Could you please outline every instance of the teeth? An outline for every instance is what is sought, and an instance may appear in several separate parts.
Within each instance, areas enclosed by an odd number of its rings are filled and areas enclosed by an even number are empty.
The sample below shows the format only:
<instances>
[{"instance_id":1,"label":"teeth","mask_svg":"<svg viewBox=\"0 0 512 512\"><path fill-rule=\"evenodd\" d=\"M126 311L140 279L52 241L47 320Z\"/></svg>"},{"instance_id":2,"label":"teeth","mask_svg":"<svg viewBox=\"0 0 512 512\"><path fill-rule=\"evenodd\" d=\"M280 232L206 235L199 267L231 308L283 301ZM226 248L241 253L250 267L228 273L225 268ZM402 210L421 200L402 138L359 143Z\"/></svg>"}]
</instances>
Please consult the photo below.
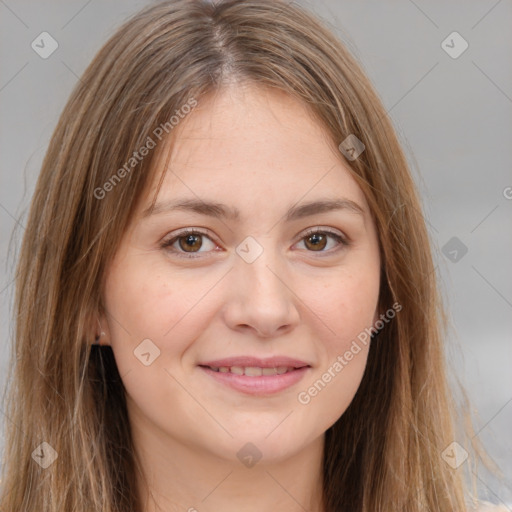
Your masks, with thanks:
<instances>
[{"instance_id":1,"label":"teeth","mask_svg":"<svg viewBox=\"0 0 512 512\"><path fill-rule=\"evenodd\" d=\"M280 375L286 373L295 369L294 367L289 367L283 366L275 368L246 367L245 367L232 366L234 367L209 367L214 371L222 373L231 373L239 375L243 375L253 377L261 376L265 376Z\"/></svg>"},{"instance_id":2,"label":"teeth","mask_svg":"<svg viewBox=\"0 0 512 512\"><path fill-rule=\"evenodd\" d=\"M256 367L246 367L244 373L247 376L255 377L256 376L261 376L262 374L262 368Z\"/></svg>"}]
</instances>

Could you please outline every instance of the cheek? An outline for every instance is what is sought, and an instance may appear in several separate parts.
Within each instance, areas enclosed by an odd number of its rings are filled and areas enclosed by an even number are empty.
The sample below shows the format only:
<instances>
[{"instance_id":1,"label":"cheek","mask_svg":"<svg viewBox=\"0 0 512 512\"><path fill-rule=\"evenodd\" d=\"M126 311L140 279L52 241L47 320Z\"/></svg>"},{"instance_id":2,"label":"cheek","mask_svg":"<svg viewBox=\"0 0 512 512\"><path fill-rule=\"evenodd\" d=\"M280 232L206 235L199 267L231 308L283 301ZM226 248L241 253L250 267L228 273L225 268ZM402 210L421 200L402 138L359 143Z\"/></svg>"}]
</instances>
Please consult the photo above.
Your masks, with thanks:
<instances>
[{"instance_id":1,"label":"cheek","mask_svg":"<svg viewBox=\"0 0 512 512\"><path fill-rule=\"evenodd\" d=\"M203 327L202 319L197 317L194 306L204 293L193 287L181 285L179 277L174 276L170 277L156 271L152 272L135 261L130 265L125 261L123 265L113 269L107 280L105 299L111 344L119 371L121 376L130 374L130 381L138 380L140 385L144 379L144 387L158 386L158 382L151 382L157 375L161 375L165 368L171 368L180 363L182 355Z\"/></svg>"},{"instance_id":2,"label":"cheek","mask_svg":"<svg viewBox=\"0 0 512 512\"><path fill-rule=\"evenodd\" d=\"M341 274L335 278L331 278L329 284L324 287L321 293L315 295L310 301L310 307L318 316L327 329L323 330L329 334L325 340L325 349L331 355L342 353L350 347L351 342L373 325L376 317L379 293L379 285L378 270L373 271L365 271Z\"/></svg>"},{"instance_id":3,"label":"cheek","mask_svg":"<svg viewBox=\"0 0 512 512\"><path fill-rule=\"evenodd\" d=\"M162 347L175 346L176 340L184 338L175 336L175 332L181 329L183 323L190 323L189 318L194 315L194 309L211 286L211 279L194 279L194 285L191 287L190 276L177 273L170 274L166 268L149 267L136 259L131 262L123 262L123 266L115 267L111 272L107 280L105 301L107 310L110 315L109 323L113 348L120 348L130 344L134 347L144 339L149 338ZM190 324L188 326L189 337L191 337Z\"/></svg>"},{"instance_id":4,"label":"cheek","mask_svg":"<svg viewBox=\"0 0 512 512\"><path fill-rule=\"evenodd\" d=\"M320 365L311 381L304 384L298 399L299 403L317 417L327 430L346 410L358 390L366 365L370 344L371 328L374 323L378 303L379 289L379 269L376 265L367 267L365 272L362 267L357 271L342 273L323 287L322 293L317 294L309 303L310 309L317 314L319 327L325 334L320 341L319 349L322 353Z\"/></svg>"},{"instance_id":5,"label":"cheek","mask_svg":"<svg viewBox=\"0 0 512 512\"><path fill-rule=\"evenodd\" d=\"M117 366L133 411L145 418L151 418L166 427L165 412L159 413L163 404L171 404L179 410L193 410L196 416L199 412L187 400L188 395L184 393L179 384L182 380L181 367L184 355L206 328L209 320L208 313L203 306L206 302L200 300L213 285L211 278L197 279L194 286L190 286L190 276L165 275L165 270L145 269L135 261L129 266L125 260L122 266L112 269L107 280L105 297L111 344Z\"/></svg>"}]
</instances>

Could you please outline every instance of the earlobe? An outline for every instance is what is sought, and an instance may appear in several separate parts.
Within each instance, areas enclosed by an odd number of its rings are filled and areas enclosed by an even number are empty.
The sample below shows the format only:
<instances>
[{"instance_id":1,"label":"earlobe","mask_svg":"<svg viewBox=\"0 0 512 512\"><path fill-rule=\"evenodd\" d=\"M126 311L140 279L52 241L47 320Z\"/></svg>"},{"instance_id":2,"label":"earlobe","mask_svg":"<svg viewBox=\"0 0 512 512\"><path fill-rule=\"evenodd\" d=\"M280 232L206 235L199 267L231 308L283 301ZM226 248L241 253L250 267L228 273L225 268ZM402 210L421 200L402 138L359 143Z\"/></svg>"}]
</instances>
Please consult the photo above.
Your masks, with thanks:
<instances>
[{"instance_id":1,"label":"earlobe","mask_svg":"<svg viewBox=\"0 0 512 512\"><path fill-rule=\"evenodd\" d=\"M105 332L101 330L100 334L96 334L93 344L100 345L105 345L108 343L105 343Z\"/></svg>"},{"instance_id":2,"label":"earlobe","mask_svg":"<svg viewBox=\"0 0 512 512\"><path fill-rule=\"evenodd\" d=\"M94 344L102 346L106 345L110 345L109 341L108 328L108 323L104 315L102 313L101 318L97 318L97 324L95 337L93 343Z\"/></svg>"}]
</instances>

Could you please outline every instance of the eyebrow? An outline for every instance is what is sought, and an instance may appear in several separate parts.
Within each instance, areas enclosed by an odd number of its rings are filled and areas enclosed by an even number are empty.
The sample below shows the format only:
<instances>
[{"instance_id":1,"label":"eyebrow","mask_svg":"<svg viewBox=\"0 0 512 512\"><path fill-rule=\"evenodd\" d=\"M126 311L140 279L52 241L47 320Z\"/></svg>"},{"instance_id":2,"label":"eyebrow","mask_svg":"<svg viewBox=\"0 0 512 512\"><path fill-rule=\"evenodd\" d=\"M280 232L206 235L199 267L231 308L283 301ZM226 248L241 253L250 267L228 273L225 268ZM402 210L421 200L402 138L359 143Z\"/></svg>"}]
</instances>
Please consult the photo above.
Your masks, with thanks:
<instances>
[{"instance_id":1,"label":"eyebrow","mask_svg":"<svg viewBox=\"0 0 512 512\"><path fill-rule=\"evenodd\" d=\"M204 201L196 199L184 199L180 200L165 201L157 203L152 207L146 208L142 214L142 218L146 218L153 215L175 211L190 211L199 214L216 218L228 219L234 221L240 221L241 216L240 211L236 208L230 208L220 203L211 201ZM360 205L353 201L345 198L337 198L333 199L323 199L295 205L289 208L285 215L285 221L289 222L313 215L334 211L345 210L349 212L364 216L365 211Z\"/></svg>"}]
</instances>

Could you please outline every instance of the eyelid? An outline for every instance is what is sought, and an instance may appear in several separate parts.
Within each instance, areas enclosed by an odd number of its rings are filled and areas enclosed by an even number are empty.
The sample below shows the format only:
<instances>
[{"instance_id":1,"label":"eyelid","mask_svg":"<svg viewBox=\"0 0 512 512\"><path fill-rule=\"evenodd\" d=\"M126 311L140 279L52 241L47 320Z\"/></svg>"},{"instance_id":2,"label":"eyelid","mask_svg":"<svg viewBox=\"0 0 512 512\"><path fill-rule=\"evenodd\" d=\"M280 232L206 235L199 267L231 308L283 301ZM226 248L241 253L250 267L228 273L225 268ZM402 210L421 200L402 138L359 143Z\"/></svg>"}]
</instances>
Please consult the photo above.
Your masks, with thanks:
<instances>
[{"instance_id":1,"label":"eyelid","mask_svg":"<svg viewBox=\"0 0 512 512\"><path fill-rule=\"evenodd\" d=\"M299 241L305 237L317 233L324 233L339 237L343 240L343 242L349 245L350 241L349 237L339 230L336 230L333 228L321 226L313 226L315 227L308 228L299 235Z\"/></svg>"},{"instance_id":2,"label":"eyelid","mask_svg":"<svg viewBox=\"0 0 512 512\"><path fill-rule=\"evenodd\" d=\"M202 253L208 255L210 251L205 251L194 253L187 253L183 251L173 249L172 246L177 240L190 234L195 235L201 235L210 239L215 245L219 245L214 238L216 238L211 231L206 228L186 227L172 234L172 236L164 238L160 243L160 247L182 258L189 259L199 258Z\"/></svg>"},{"instance_id":3,"label":"eyelid","mask_svg":"<svg viewBox=\"0 0 512 512\"><path fill-rule=\"evenodd\" d=\"M317 233L321 234L325 234L335 239L338 243L337 247L326 251L305 251L308 253L316 254L316 257L329 257L337 254L344 249L345 249L352 245L352 240L342 232L333 228L320 226L316 226L308 228L299 235L298 240L294 245L301 242L306 238Z\"/></svg>"},{"instance_id":4,"label":"eyelid","mask_svg":"<svg viewBox=\"0 0 512 512\"><path fill-rule=\"evenodd\" d=\"M351 240L342 232L333 228L317 225L308 228L300 233L294 245L302 241L307 237L317 233L324 234L332 237L338 241L338 247L327 251L307 251L305 252L318 253L319 257L328 256L336 253L340 250L351 245ZM168 250L180 257L188 259L200 258L202 252L188 253L178 250L172 249L172 245L179 239L190 234L195 235L201 235L210 239L214 244L219 245L216 241L212 232L206 228L201 228L187 227L175 233L170 237L164 239L160 244L161 248ZM202 251L207 255L213 251Z\"/></svg>"}]
</instances>

